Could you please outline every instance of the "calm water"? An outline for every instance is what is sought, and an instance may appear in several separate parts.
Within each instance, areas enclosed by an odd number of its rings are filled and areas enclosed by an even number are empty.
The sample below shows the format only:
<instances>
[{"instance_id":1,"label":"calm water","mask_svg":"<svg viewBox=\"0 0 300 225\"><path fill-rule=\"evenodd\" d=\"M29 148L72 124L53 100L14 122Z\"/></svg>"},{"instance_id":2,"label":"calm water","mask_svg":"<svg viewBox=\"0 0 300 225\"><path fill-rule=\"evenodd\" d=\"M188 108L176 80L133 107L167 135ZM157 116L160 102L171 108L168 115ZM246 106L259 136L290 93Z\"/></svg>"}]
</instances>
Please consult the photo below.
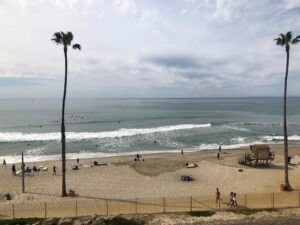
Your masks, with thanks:
<instances>
[{"instance_id":1,"label":"calm water","mask_svg":"<svg viewBox=\"0 0 300 225\"><path fill-rule=\"evenodd\" d=\"M216 149L220 143L225 148L235 148L253 143L278 143L283 141L282 132L282 98L236 98L233 99L102 99L68 100L66 117L67 127L67 150L69 158L101 156L109 156L109 155L178 150L183 149L197 150L202 149ZM61 150L60 139L60 120L61 100L0 100L0 159L6 158L8 162L18 161L21 152L24 151L27 161L34 161L54 159L58 159ZM300 98L288 98L288 130L291 141L300 141Z\"/></svg>"}]
</instances>

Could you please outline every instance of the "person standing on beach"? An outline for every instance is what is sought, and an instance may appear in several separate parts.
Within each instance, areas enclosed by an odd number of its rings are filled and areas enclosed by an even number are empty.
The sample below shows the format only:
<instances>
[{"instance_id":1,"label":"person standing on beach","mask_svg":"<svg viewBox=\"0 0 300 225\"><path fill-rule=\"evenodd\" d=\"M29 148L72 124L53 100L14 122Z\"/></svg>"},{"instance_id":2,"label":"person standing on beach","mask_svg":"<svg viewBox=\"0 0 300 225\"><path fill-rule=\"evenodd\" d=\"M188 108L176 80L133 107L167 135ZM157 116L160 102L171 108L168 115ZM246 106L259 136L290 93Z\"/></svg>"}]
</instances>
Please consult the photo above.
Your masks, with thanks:
<instances>
[{"instance_id":1,"label":"person standing on beach","mask_svg":"<svg viewBox=\"0 0 300 225\"><path fill-rule=\"evenodd\" d=\"M3 162L3 166L7 167L6 166L6 160L4 158Z\"/></svg>"},{"instance_id":2,"label":"person standing on beach","mask_svg":"<svg viewBox=\"0 0 300 225\"><path fill-rule=\"evenodd\" d=\"M233 193L232 202L233 200L233 206L238 206L237 203L237 198L236 200L237 196L236 193Z\"/></svg>"},{"instance_id":3,"label":"person standing on beach","mask_svg":"<svg viewBox=\"0 0 300 225\"><path fill-rule=\"evenodd\" d=\"M217 158L220 159L220 152L217 153Z\"/></svg>"},{"instance_id":4,"label":"person standing on beach","mask_svg":"<svg viewBox=\"0 0 300 225\"><path fill-rule=\"evenodd\" d=\"M218 188L216 188L216 193L215 191L216 199L216 203L217 203L221 200L220 197L221 194Z\"/></svg>"},{"instance_id":5,"label":"person standing on beach","mask_svg":"<svg viewBox=\"0 0 300 225\"><path fill-rule=\"evenodd\" d=\"M53 165L53 175L56 175L56 167L57 166Z\"/></svg>"},{"instance_id":6,"label":"person standing on beach","mask_svg":"<svg viewBox=\"0 0 300 225\"><path fill-rule=\"evenodd\" d=\"M185 154L183 152L183 148L181 151L181 155Z\"/></svg>"},{"instance_id":7,"label":"person standing on beach","mask_svg":"<svg viewBox=\"0 0 300 225\"><path fill-rule=\"evenodd\" d=\"M16 168L14 163L12 166L12 173L15 177L16 175Z\"/></svg>"},{"instance_id":8,"label":"person standing on beach","mask_svg":"<svg viewBox=\"0 0 300 225\"><path fill-rule=\"evenodd\" d=\"M221 153L221 145L219 145L219 153Z\"/></svg>"},{"instance_id":9,"label":"person standing on beach","mask_svg":"<svg viewBox=\"0 0 300 225\"><path fill-rule=\"evenodd\" d=\"M79 158L77 158L76 162L77 160L77 164L79 164Z\"/></svg>"}]
</instances>

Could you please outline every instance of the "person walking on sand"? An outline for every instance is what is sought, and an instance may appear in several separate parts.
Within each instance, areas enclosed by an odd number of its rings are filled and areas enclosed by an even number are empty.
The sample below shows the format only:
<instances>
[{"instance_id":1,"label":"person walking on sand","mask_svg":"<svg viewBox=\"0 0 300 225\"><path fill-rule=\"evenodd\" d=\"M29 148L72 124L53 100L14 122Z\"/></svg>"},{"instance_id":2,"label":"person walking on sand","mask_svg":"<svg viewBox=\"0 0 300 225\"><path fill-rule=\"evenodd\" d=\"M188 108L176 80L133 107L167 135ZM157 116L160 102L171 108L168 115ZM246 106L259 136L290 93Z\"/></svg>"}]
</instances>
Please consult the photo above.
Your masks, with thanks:
<instances>
[{"instance_id":1,"label":"person walking on sand","mask_svg":"<svg viewBox=\"0 0 300 225\"><path fill-rule=\"evenodd\" d=\"M53 165L53 175L56 175L56 167L57 166Z\"/></svg>"},{"instance_id":2,"label":"person walking on sand","mask_svg":"<svg viewBox=\"0 0 300 225\"><path fill-rule=\"evenodd\" d=\"M233 207L234 206L238 206L237 203L237 197L236 193L233 193L232 202Z\"/></svg>"},{"instance_id":3,"label":"person walking on sand","mask_svg":"<svg viewBox=\"0 0 300 225\"><path fill-rule=\"evenodd\" d=\"M181 155L185 154L183 152L183 148L181 151Z\"/></svg>"},{"instance_id":4,"label":"person walking on sand","mask_svg":"<svg viewBox=\"0 0 300 225\"><path fill-rule=\"evenodd\" d=\"M14 163L12 166L12 173L15 177L16 175L16 168Z\"/></svg>"},{"instance_id":5,"label":"person walking on sand","mask_svg":"<svg viewBox=\"0 0 300 225\"><path fill-rule=\"evenodd\" d=\"M77 158L76 162L77 160L77 164L79 164L79 158Z\"/></svg>"},{"instance_id":6,"label":"person walking on sand","mask_svg":"<svg viewBox=\"0 0 300 225\"><path fill-rule=\"evenodd\" d=\"M219 145L219 153L221 153L221 145Z\"/></svg>"},{"instance_id":7,"label":"person walking on sand","mask_svg":"<svg viewBox=\"0 0 300 225\"><path fill-rule=\"evenodd\" d=\"M3 166L6 167L6 161L7 160L3 159Z\"/></svg>"},{"instance_id":8,"label":"person walking on sand","mask_svg":"<svg viewBox=\"0 0 300 225\"><path fill-rule=\"evenodd\" d=\"M220 159L220 152L218 152L217 155L217 159Z\"/></svg>"},{"instance_id":9,"label":"person walking on sand","mask_svg":"<svg viewBox=\"0 0 300 225\"><path fill-rule=\"evenodd\" d=\"M216 188L216 193L215 191L216 199L216 203L217 203L221 200L220 197L221 194L218 188Z\"/></svg>"},{"instance_id":10,"label":"person walking on sand","mask_svg":"<svg viewBox=\"0 0 300 225\"><path fill-rule=\"evenodd\" d=\"M231 192L229 198L230 196L228 206L233 206L233 192Z\"/></svg>"}]
</instances>

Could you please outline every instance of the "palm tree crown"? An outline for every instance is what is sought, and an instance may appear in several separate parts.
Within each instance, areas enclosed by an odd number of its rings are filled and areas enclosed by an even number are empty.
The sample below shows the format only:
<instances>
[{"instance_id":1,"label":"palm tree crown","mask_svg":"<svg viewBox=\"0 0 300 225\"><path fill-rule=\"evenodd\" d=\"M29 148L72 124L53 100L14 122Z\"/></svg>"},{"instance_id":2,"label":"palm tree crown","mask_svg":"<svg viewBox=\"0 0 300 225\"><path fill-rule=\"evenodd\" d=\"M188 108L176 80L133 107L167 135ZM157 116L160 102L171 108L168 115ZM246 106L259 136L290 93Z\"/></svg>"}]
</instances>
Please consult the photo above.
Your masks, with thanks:
<instances>
[{"instance_id":1,"label":"palm tree crown","mask_svg":"<svg viewBox=\"0 0 300 225\"><path fill-rule=\"evenodd\" d=\"M73 38L73 36L72 32L66 32L68 33L61 32L57 32L53 34L53 38L51 40L57 44L61 44L65 47L70 46L72 42ZM81 50L81 48L80 44L75 44L71 47L73 47L73 49L77 49Z\"/></svg>"},{"instance_id":2,"label":"palm tree crown","mask_svg":"<svg viewBox=\"0 0 300 225\"><path fill-rule=\"evenodd\" d=\"M286 46L287 50L289 50L289 45L292 44L298 44L296 43L300 42L300 35L299 35L295 38L293 40L292 33L291 31L290 31L285 34L279 34L279 37L273 40L276 41L276 45L282 46Z\"/></svg>"}]
</instances>

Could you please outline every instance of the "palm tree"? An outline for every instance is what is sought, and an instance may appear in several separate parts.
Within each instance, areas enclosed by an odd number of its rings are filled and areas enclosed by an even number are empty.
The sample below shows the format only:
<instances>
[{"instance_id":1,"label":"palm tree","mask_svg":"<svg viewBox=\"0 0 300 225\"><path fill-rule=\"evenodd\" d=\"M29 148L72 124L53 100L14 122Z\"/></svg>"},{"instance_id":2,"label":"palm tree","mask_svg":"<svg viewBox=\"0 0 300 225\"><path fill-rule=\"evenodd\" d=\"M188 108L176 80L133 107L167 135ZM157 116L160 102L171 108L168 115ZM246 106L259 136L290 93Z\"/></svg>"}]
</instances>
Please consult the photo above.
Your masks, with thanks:
<instances>
[{"instance_id":1,"label":"palm tree","mask_svg":"<svg viewBox=\"0 0 300 225\"><path fill-rule=\"evenodd\" d=\"M284 105L283 114L284 118L283 119L284 143L284 157L285 177L285 188L288 192L292 190L292 188L289 183L288 174L288 136L287 131L286 112L286 108L287 90L288 68L289 70L289 57L290 45L293 44L297 44L300 40L300 36L297 36L297 37L293 39L291 30L285 34L279 34L279 38L274 39L275 42L276 40L276 45L282 46L285 47L287 57L286 60L285 85L284 83Z\"/></svg>"},{"instance_id":2,"label":"palm tree","mask_svg":"<svg viewBox=\"0 0 300 225\"><path fill-rule=\"evenodd\" d=\"M63 45L64 54L65 62L65 71L64 88L62 106L62 112L61 129L61 133L62 153L62 191L61 196L63 197L67 196L66 187L66 181L65 177L66 167L66 146L65 127L65 123L64 119L65 113L65 104L67 87L67 83L68 63L67 54L68 46L70 46L72 42L73 38L73 34L70 32L65 33L63 32L57 32L53 34L53 38L51 40L55 42L58 45ZM75 44L71 46L74 48L72 49L77 49L81 50L81 46L79 44Z\"/></svg>"}]
</instances>

